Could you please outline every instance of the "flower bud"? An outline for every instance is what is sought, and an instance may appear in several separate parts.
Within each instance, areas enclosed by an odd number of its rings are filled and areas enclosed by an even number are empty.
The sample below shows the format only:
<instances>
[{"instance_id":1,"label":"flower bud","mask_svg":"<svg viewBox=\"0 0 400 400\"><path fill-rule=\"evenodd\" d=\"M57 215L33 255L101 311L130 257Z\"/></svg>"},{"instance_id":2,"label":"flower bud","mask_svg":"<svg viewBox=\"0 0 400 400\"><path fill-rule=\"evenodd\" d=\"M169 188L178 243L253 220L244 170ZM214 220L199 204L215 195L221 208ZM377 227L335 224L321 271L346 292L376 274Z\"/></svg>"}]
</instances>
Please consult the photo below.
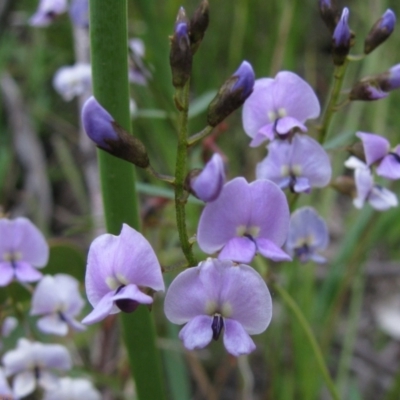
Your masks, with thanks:
<instances>
[{"instance_id":1,"label":"flower bud","mask_svg":"<svg viewBox=\"0 0 400 400\"><path fill-rule=\"evenodd\" d=\"M333 34L334 31L336 26L339 19L339 15L337 7L336 0L319 0L319 4L320 14L323 20L330 31Z\"/></svg>"},{"instance_id":2,"label":"flower bud","mask_svg":"<svg viewBox=\"0 0 400 400\"><path fill-rule=\"evenodd\" d=\"M352 155L365 162L365 155L364 148L362 142L358 141L349 146L345 149Z\"/></svg>"},{"instance_id":3,"label":"flower bud","mask_svg":"<svg viewBox=\"0 0 400 400\"><path fill-rule=\"evenodd\" d=\"M371 52L386 40L393 32L396 21L396 16L392 10L388 9L381 17L373 26L367 36L364 43L364 53L368 54Z\"/></svg>"},{"instance_id":4,"label":"flower bud","mask_svg":"<svg viewBox=\"0 0 400 400\"><path fill-rule=\"evenodd\" d=\"M377 76L377 80L380 88L385 92L389 92L390 91L396 89L400 87L400 64L397 64L384 73Z\"/></svg>"},{"instance_id":5,"label":"flower bud","mask_svg":"<svg viewBox=\"0 0 400 400\"><path fill-rule=\"evenodd\" d=\"M223 159L217 152L205 166L203 170L194 170L189 173L187 180L190 190L196 197L205 202L210 202L217 199L222 189L225 182L225 171Z\"/></svg>"},{"instance_id":6,"label":"flower bud","mask_svg":"<svg viewBox=\"0 0 400 400\"><path fill-rule=\"evenodd\" d=\"M82 123L87 134L95 143L99 148L117 157L132 163L138 167L145 168L149 167L149 159L145 147L141 141L125 131L99 103L92 95L85 103L82 110Z\"/></svg>"},{"instance_id":7,"label":"flower bud","mask_svg":"<svg viewBox=\"0 0 400 400\"><path fill-rule=\"evenodd\" d=\"M347 195L351 197L355 197L356 191L355 183L353 178L348 176L340 176L336 178L331 182L330 186L339 192L345 195Z\"/></svg>"},{"instance_id":8,"label":"flower bud","mask_svg":"<svg viewBox=\"0 0 400 400\"><path fill-rule=\"evenodd\" d=\"M172 82L175 88L183 87L189 78L190 78L192 65L192 54L189 36L189 24L184 9L181 7L179 11L175 25L174 35L171 38L170 60L170 64L172 72Z\"/></svg>"},{"instance_id":9,"label":"flower bud","mask_svg":"<svg viewBox=\"0 0 400 400\"><path fill-rule=\"evenodd\" d=\"M340 19L334 31L333 36L333 43L332 54L334 63L337 67L344 63L349 51L352 44L352 34L349 27L348 22L348 18L349 12L348 8L344 8Z\"/></svg>"},{"instance_id":10,"label":"flower bud","mask_svg":"<svg viewBox=\"0 0 400 400\"><path fill-rule=\"evenodd\" d=\"M192 55L194 55L200 45L208 26L209 22L209 5L208 0L202 0L199 6L192 17L190 21L190 29L189 36L190 38Z\"/></svg>"},{"instance_id":11,"label":"flower bud","mask_svg":"<svg viewBox=\"0 0 400 400\"><path fill-rule=\"evenodd\" d=\"M207 119L210 126L214 127L224 120L229 115L243 104L253 91L255 76L252 66L247 61L243 61L236 72L222 85L214 99L211 102L208 108L208 112Z\"/></svg>"}]
</instances>

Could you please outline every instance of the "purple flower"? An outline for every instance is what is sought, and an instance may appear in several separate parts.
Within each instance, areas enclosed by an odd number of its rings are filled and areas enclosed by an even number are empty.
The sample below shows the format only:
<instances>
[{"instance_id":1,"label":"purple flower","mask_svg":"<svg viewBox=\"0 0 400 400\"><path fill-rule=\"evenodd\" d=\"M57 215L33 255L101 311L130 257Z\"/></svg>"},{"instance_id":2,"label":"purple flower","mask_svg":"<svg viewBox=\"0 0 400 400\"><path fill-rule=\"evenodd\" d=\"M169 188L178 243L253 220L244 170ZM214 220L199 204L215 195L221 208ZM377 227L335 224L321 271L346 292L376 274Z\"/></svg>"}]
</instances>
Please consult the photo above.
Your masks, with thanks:
<instances>
[{"instance_id":1,"label":"purple flower","mask_svg":"<svg viewBox=\"0 0 400 400\"><path fill-rule=\"evenodd\" d=\"M249 145L255 147L259 145L267 139L273 140L275 134L284 135L290 132L292 129L297 128L304 132L308 130L304 124L307 119L318 117L320 112L320 106L317 98L310 85L293 72L283 71L277 74L275 79L269 78L256 79L253 92L249 97L244 104L242 117L244 129L247 135L253 139Z\"/></svg>"},{"instance_id":2,"label":"purple flower","mask_svg":"<svg viewBox=\"0 0 400 400\"><path fill-rule=\"evenodd\" d=\"M92 243L89 250L85 282L88 299L94 309L82 322L86 324L93 324L103 319L108 315L121 311L128 312L133 312L139 304L149 304L153 303L153 298L144 292L144 288L150 288L155 291L164 290L164 284L160 265L150 244L140 233L124 223L119 236L104 234L95 239Z\"/></svg>"},{"instance_id":3,"label":"purple flower","mask_svg":"<svg viewBox=\"0 0 400 400\"><path fill-rule=\"evenodd\" d=\"M146 85L149 78L151 78L151 73L145 65L143 59L145 55L145 47L144 42L138 38L134 38L129 41L129 47L130 51L129 53L130 57L129 72L129 80L131 83L135 83L139 85Z\"/></svg>"},{"instance_id":4,"label":"purple flower","mask_svg":"<svg viewBox=\"0 0 400 400\"><path fill-rule=\"evenodd\" d=\"M218 258L247 263L251 261L257 252L268 258L278 261L290 260L289 256L280 249L286 239L289 225L289 210L285 195L274 183L266 180L258 180L249 184L244 178L240 177L226 183L218 199L207 204L204 209L200 218L197 235L198 244L202 251L208 254L213 254L220 251Z\"/></svg>"},{"instance_id":5,"label":"purple flower","mask_svg":"<svg viewBox=\"0 0 400 400\"><path fill-rule=\"evenodd\" d=\"M74 97L90 92L92 88L91 69L91 65L89 64L78 63L72 66L65 66L58 69L53 78L53 88L62 96L65 101L71 101Z\"/></svg>"},{"instance_id":6,"label":"purple flower","mask_svg":"<svg viewBox=\"0 0 400 400\"><path fill-rule=\"evenodd\" d=\"M195 177L190 180L190 185L192 190L197 197L205 202L209 202L213 201L217 199L222 189L226 179L225 176L225 172L224 163L222 157L216 152L206 165L202 171Z\"/></svg>"},{"instance_id":7,"label":"purple flower","mask_svg":"<svg viewBox=\"0 0 400 400\"><path fill-rule=\"evenodd\" d=\"M72 0L70 7L69 12L71 19L75 26L83 28L87 28L89 25L89 1L87 0Z\"/></svg>"},{"instance_id":8,"label":"purple flower","mask_svg":"<svg viewBox=\"0 0 400 400\"><path fill-rule=\"evenodd\" d=\"M207 346L212 339L217 340L223 330L223 340L225 347L230 354L237 356L249 353L255 349L255 345L249 335L262 333L269 325L272 315L272 300L266 284L258 273L250 267L242 264L238 265L226 260L222 261L210 258L195 267L187 269L178 275L170 286L165 299L164 308L167 319L176 324L186 324L178 335L187 349L191 350Z\"/></svg>"},{"instance_id":9,"label":"purple flower","mask_svg":"<svg viewBox=\"0 0 400 400\"><path fill-rule=\"evenodd\" d=\"M354 207L361 209L367 200L374 209L379 211L383 211L398 205L398 201L396 195L389 190L379 185L374 183L374 179L368 166L354 156L352 156L344 163L347 168L355 169L354 176L357 194L353 201Z\"/></svg>"},{"instance_id":10,"label":"purple flower","mask_svg":"<svg viewBox=\"0 0 400 400\"><path fill-rule=\"evenodd\" d=\"M68 328L70 327L76 330L83 330L87 328L74 319L81 311L85 303L79 293L79 282L74 278L65 274L58 274L53 277L49 275L44 276L35 289L32 300L31 315L40 315L42 316L37 323L39 329L44 333L53 334L64 336L68 333Z\"/></svg>"},{"instance_id":11,"label":"purple flower","mask_svg":"<svg viewBox=\"0 0 400 400\"><path fill-rule=\"evenodd\" d=\"M393 180L400 179L400 145L396 146L391 152L389 140L379 135L363 132L357 132L356 136L360 138L363 144L364 151L367 165L370 166L373 164L377 163L376 173L384 178Z\"/></svg>"},{"instance_id":12,"label":"purple flower","mask_svg":"<svg viewBox=\"0 0 400 400\"><path fill-rule=\"evenodd\" d=\"M31 17L29 21L30 25L35 26L43 27L47 26L56 19L59 15L67 11L68 5L67 0L40 0L38 8L35 14Z\"/></svg>"},{"instance_id":13,"label":"purple flower","mask_svg":"<svg viewBox=\"0 0 400 400\"><path fill-rule=\"evenodd\" d=\"M80 378L73 378L65 377L60 379L57 387L45 392L43 400L101 400L101 394L94 388L92 383L89 380Z\"/></svg>"},{"instance_id":14,"label":"purple flower","mask_svg":"<svg viewBox=\"0 0 400 400\"><path fill-rule=\"evenodd\" d=\"M5 375L4 370L1 366L0 368L0 398L2 398L5 400L17 400L13 395L10 387Z\"/></svg>"},{"instance_id":15,"label":"purple flower","mask_svg":"<svg viewBox=\"0 0 400 400\"><path fill-rule=\"evenodd\" d=\"M2 360L5 370L6 377L14 376L12 384L14 396L19 398L24 397L33 392L38 385L45 389L49 389L54 387L58 384L57 377L48 369L56 369L64 371L71 369L72 363L71 358L67 350L64 346L57 344L43 344L39 342L31 342L24 338L18 340L17 348L5 353Z\"/></svg>"},{"instance_id":16,"label":"purple flower","mask_svg":"<svg viewBox=\"0 0 400 400\"><path fill-rule=\"evenodd\" d=\"M43 275L35 268L42 268L47 264L49 253L49 247L42 233L26 218L20 217L13 220L4 218L0 219L0 286L6 286L12 281L14 277L21 282L33 282L40 279Z\"/></svg>"},{"instance_id":17,"label":"purple flower","mask_svg":"<svg viewBox=\"0 0 400 400\"><path fill-rule=\"evenodd\" d=\"M329 240L328 230L325 222L312 207L302 207L294 212L291 216L288 238L285 245L287 252L292 256L296 256L300 261L304 263L311 260L318 263L323 263L327 260L316 252L318 251L323 251L327 247Z\"/></svg>"},{"instance_id":18,"label":"purple flower","mask_svg":"<svg viewBox=\"0 0 400 400\"><path fill-rule=\"evenodd\" d=\"M304 135L296 134L290 142L286 140L275 140L268 145L268 156L261 162L257 166L256 173L257 179L268 179L276 183L282 189L288 187L295 192L309 192L312 187L325 187L330 181L332 172L329 158L326 152L315 140L308 136Z\"/></svg>"}]
</instances>

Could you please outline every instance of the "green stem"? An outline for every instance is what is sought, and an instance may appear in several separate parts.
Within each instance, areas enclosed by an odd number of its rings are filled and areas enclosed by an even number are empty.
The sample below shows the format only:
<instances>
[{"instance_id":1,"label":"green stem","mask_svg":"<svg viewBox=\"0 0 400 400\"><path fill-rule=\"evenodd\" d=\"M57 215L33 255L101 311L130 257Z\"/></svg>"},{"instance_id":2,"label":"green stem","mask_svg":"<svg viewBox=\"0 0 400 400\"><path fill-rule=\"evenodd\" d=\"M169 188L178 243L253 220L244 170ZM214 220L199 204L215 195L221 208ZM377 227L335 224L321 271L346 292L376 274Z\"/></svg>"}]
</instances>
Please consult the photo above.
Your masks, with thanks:
<instances>
[{"instance_id":1,"label":"green stem","mask_svg":"<svg viewBox=\"0 0 400 400\"><path fill-rule=\"evenodd\" d=\"M178 141L175 176L175 197L176 219L180 242L182 250L190 266L196 265L197 263L192 251L192 245L189 241L186 225L186 212L185 207L187 202L188 194L184 187L185 180L187 172L187 145L188 123L189 95L190 80L188 80L183 88L177 88L175 100L179 111L178 124Z\"/></svg>"},{"instance_id":2,"label":"green stem","mask_svg":"<svg viewBox=\"0 0 400 400\"><path fill-rule=\"evenodd\" d=\"M90 0L91 56L94 95L102 105L125 130L131 132L129 105L129 97L127 41L127 0ZM144 306L140 306L134 313L130 314L121 313L122 329L132 375L135 380L138 399L165 399L165 394L159 353L156 347L156 337L154 324L151 314ZM104 212L107 231L113 234L120 234L123 222L139 230L138 204L135 188L135 171L133 166L100 150L98 152L101 183L104 207Z\"/></svg>"},{"instance_id":3,"label":"green stem","mask_svg":"<svg viewBox=\"0 0 400 400\"><path fill-rule=\"evenodd\" d=\"M208 125L201 131L191 136L187 141L187 146L189 147L193 145L204 138L209 134L211 133L214 128L212 126Z\"/></svg>"},{"instance_id":4,"label":"green stem","mask_svg":"<svg viewBox=\"0 0 400 400\"><path fill-rule=\"evenodd\" d=\"M272 283L273 288L276 290L288 307L293 313L297 319L299 323L303 329L306 336L314 352L315 358L316 356L317 363L325 381L327 387L331 395L334 400L340 400L339 394L331 378L327 367L323 358L322 353L315 337L307 321L302 312L296 303L286 290L282 287L275 283Z\"/></svg>"},{"instance_id":5,"label":"green stem","mask_svg":"<svg viewBox=\"0 0 400 400\"><path fill-rule=\"evenodd\" d=\"M319 129L319 143L323 144L327 136L329 127L333 116L336 111L336 107L343 83L348 64L347 58L343 65L335 67L333 77L334 80L328 103L325 109L320 128Z\"/></svg>"}]
</instances>

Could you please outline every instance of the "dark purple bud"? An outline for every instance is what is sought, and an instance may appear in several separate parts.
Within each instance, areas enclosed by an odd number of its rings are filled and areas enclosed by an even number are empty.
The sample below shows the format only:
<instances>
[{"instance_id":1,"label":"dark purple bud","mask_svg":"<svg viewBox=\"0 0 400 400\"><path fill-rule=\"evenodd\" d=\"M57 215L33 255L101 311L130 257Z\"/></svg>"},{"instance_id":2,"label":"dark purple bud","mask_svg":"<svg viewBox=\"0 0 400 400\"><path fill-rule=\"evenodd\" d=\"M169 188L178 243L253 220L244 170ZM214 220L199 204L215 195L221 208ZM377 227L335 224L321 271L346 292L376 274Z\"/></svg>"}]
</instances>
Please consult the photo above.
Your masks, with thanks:
<instances>
[{"instance_id":1,"label":"dark purple bud","mask_svg":"<svg viewBox=\"0 0 400 400\"><path fill-rule=\"evenodd\" d=\"M321 16L326 25L332 34L333 34L334 31L336 26L339 19L339 15L337 5L335 0L319 0L319 7Z\"/></svg>"},{"instance_id":2,"label":"dark purple bud","mask_svg":"<svg viewBox=\"0 0 400 400\"><path fill-rule=\"evenodd\" d=\"M189 24L184 9L181 7L179 11L175 25L174 34L171 38L170 60L170 64L172 72L172 82L175 88L183 87L189 78L190 78L192 65L192 54L189 36Z\"/></svg>"},{"instance_id":3,"label":"dark purple bud","mask_svg":"<svg viewBox=\"0 0 400 400\"><path fill-rule=\"evenodd\" d=\"M213 318L212 324L213 338L214 340L218 340L219 337L224 326L223 317L220 315L215 315Z\"/></svg>"},{"instance_id":4,"label":"dark purple bud","mask_svg":"<svg viewBox=\"0 0 400 400\"><path fill-rule=\"evenodd\" d=\"M383 91L388 92L392 90L396 89L400 87L400 64L397 64L391 68L386 72L377 76L377 79L379 86Z\"/></svg>"},{"instance_id":5,"label":"dark purple bud","mask_svg":"<svg viewBox=\"0 0 400 400\"><path fill-rule=\"evenodd\" d=\"M396 21L396 16L392 10L388 9L381 17L373 26L367 36L364 43L364 53L368 54L371 52L386 40L393 32Z\"/></svg>"},{"instance_id":6,"label":"dark purple bud","mask_svg":"<svg viewBox=\"0 0 400 400\"><path fill-rule=\"evenodd\" d=\"M132 163L138 167L145 168L149 167L149 161L145 147L141 141L124 130L98 102L92 95L85 103L82 110L82 120L83 126L87 134L95 143L101 149L117 157Z\"/></svg>"},{"instance_id":7,"label":"dark purple bud","mask_svg":"<svg viewBox=\"0 0 400 400\"><path fill-rule=\"evenodd\" d=\"M333 36L333 45L332 52L334 64L338 66L342 65L344 63L349 51L352 44L352 34L349 27L348 22L349 11L348 8L344 8L340 19L334 31Z\"/></svg>"},{"instance_id":8,"label":"dark purple bud","mask_svg":"<svg viewBox=\"0 0 400 400\"><path fill-rule=\"evenodd\" d=\"M238 69L222 86L215 97L211 102L208 109L208 115L207 117L209 125L214 127L224 120L229 115L243 104L248 97L249 97L253 90L255 79L255 75L251 64L246 61L243 61Z\"/></svg>"},{"instance_id":9,"label":"dark purple bud","mask_svg":"<svg viewBox=\"0 0 400 400\"><path fill-rule=\"evenodd\" d=\"M200 45L206 31L208 27L209 21L209 5L208 0L202 0L199 6L190 21L190 32L189 34L191 45L192 54L196 54L195 53Z\"/></svg>"}]
</instances>

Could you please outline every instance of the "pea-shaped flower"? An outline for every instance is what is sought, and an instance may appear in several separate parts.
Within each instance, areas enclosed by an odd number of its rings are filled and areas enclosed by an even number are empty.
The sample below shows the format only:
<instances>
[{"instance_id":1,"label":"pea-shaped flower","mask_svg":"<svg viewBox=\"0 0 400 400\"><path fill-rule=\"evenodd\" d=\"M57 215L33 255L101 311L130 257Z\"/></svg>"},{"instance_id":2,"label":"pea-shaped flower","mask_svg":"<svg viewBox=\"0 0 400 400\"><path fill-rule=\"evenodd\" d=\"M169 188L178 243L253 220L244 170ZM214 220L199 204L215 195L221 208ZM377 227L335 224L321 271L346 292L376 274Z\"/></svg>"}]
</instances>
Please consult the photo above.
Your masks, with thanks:
<instances>
[{"instance_id":1,"label":"pea-shaped flower","mask_svg":"<svg viewBox=\"0 0 400 400\"><path fill-rule=\"evenodd\" d=\"M289 187L294 192L300 193L310 191L312 187L324 187L330 182L332 170L328 155L318 142L306 135L297 134L293 137L291 143L287 140L275 140L268 145L268 154L266 158L257 165L256 173L257 179L268 179L274 182L282 189Z\"/></svg>"},{"instance_id":2,"label":"pea-shaped flower","mask_svg":"<svg viewBox=\"0 0 400 400\"><path fill-rule=\"evenodd\" d=\"M290 260L289 256L280 248L286 239L289 225L289 209L285 195L276 184L267 180L258 180L249 184L244 178L240 177L226 183L220 195L215 201L207 203L200 218L197 236L199 246L205 253L210 254L220 252L218 258L249 264L257 252L276 261Z\"/></svg>"},{"instance_id":3,"label":"pea-shaped flower","mask_svg":"<svg viewBox=\"0 0 400 400\"><path fill-rule=\"evenodd\" d=\"M66 11L68 7L68 4L67 0L40 0L37 11L30 19L29 23L33 26L43 27L48 26L52 22L60 15Z\"/></svg>"},{"instance_id":4,"label":"pea-shaped flower","mask_svg":"<svg viewBox=\"0 0 400 400\"><path fill-rule=\"evenodd\" d=\"M329 240L329 236L327 226L325 222L312 207L302 207L294 212L291 216L288 238L285 247L289 254L296 257L302 262L315 261L313 262L322 263L326 262L325 258L318 254L318 251L322 251L327 247Z\"/></svg>"},{"instance_id":5,"label":"pea-shaped flower","mask_svg":"<svg viewBox=\"0 0 400 400\"><path fill-rule=\"evenodd\" d=\"M225 347L230 354L237 356L249 353L255 349L255 345L249 335L262 333L269 325L272 315L272 300L268 289L263 279L253 268L242 264L236 265L226 260L208 259L195 267L187 269L177 276L170 286L165 299L164 310L168 319L175 324L186 324L178 335L187 349L191 350L207 346L212 339L217 340L223 331L223 340Z\"/></svg>"},{"instance_id":6,"label":"pea-shaped flower","mask_svg":"<svg viewBox=\"0 0 400 400\"><path fill-rule=\"evenodd\" d=\"M94 309L82 322L86 324L95 323L103 319L108 315L121 311L128 312L133 312L139 304L150 304L154 301L150 295L145 293L146 287L155 291L164 290L164 284L160 265L150 244L140 233L124 223L120 235L104 234L95 239L92 243L89 250L85 282L88 299Z\"/></svg>"},{"instance_id":7,"label":"pea-shaped flower","mask_svg":"<svg viewBox=\"0 0 400 400\"><path fill-rule=\"evenodd\" d=\"M21 217L13 220L5 219L7 218L0 219L0 286L6 286L12 281L14 277L21 282L33 282L40 279L42 275L36 268L43 268L47 263L49 255L49 247L42 233L26 218Z\"/></svg>"},{"instance_id":8,"label":"pea-shaped flower","mask_svg":"<svg viewBox=\"0 0 400 400\"><path fill-rule=\"evenodd\" d=\"M86 379L80 378L74 378L64 377L59 380L59 385L51 390L45 392L43 400L101 400L101 395L93 386L92 382Z\"/></svg>"},{"instance_id":9,"label":"pea-shaped flower","mask_svg":"<svg viewBox=\"0 0 400 400\"><path fill-rule=\"evenodd\" d=\"M320 106L317 98L313 90L310 85L297 75L288 71L282 71L277 74L275 79L269 78L262 78L255 81L253 92L245 102L243 108L242 120L244 129L247 135L253 139L250 144L251 148L258 146L267 139L274 140L275 134L282 135L289 133L292 129L297 128L304 132L308 130L304 124L306 120L319 117L320 111Z\"/></svg>"}]
</instances>

